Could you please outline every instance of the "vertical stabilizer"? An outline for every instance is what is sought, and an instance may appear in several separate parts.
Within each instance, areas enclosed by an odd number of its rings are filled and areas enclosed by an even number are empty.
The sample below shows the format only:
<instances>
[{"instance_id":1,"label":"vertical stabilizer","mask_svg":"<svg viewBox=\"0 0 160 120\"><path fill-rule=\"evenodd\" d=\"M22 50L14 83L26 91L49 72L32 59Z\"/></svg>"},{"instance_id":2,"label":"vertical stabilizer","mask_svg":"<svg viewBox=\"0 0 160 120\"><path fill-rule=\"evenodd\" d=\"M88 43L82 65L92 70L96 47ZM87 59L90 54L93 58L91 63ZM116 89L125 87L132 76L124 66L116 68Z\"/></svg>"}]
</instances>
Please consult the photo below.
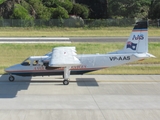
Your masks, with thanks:
<instances>
[{"instance_id":1,"label":"vertical stabilizer","mask_svg":"<svg viewBox=\"0 0 160 120\"><path fill-rule=\"evenodd\" d=\"M124 48L124 52L133 52L140 53L144 53L148 52L148 25L147 21L140 21L136 23L129 38L126 43L126 44Z\"/></svg>"},{"instance_id":2,"label":"vertical stabilizer","mask_svg":"<svg viewBox=\"0 0 160 120\"><path fill-rule=\"evenodd\" d=\"M118 51L115 52L117 53L147 53L148 51L148 22L146 21L137 21L135 25L130 36L127 41L123 49Z\"/></svg>"}]
</instances>

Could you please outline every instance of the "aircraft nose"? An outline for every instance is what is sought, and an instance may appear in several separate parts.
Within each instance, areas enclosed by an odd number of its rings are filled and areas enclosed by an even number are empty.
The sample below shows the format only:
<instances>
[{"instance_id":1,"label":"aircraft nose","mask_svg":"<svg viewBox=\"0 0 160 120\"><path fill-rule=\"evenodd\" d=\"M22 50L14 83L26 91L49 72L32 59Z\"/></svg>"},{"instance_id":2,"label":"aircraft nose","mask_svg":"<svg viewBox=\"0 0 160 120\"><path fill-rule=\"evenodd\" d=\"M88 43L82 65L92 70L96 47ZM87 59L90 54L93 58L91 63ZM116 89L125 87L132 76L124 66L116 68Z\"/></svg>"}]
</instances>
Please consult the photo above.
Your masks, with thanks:
<instances>
[{"instance_id":1,"label":"aircraft nose","mask_svg":"<svg viewBox=\"0 0 160 120\"><path fill-rule=\"evenodd\" d=\"M5 69L5 72L9 72L11 69L11 67L9 67Z\"/></svg>"},{"instance_id":2,"label":"aircraft nose","mask_svg":"<svg viewBox=\"0 0 160 120\"><path fill-rule=\"evenodd\" d=\"M17 64L18 65L14 65L9 67L5 69L5 72L10 72L14 70L18 70L17 69L19 65Z\"/></svg>"}]
</instances>

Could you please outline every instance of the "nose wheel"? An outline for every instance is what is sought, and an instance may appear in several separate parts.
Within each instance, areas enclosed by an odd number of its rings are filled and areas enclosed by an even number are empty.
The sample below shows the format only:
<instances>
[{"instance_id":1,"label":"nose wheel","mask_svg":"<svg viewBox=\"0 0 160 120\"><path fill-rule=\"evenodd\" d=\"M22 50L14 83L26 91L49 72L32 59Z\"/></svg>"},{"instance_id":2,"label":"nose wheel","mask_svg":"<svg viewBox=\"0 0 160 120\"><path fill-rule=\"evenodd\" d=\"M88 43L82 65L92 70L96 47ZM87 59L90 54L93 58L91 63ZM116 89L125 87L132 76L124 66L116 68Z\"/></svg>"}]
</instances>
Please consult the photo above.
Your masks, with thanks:
<instances>
[{"instance_id":1,"label":"nose wheel","mask_svg":"<svg viewBox=\"0 0 160 120\"><path fill-rule=\"evenodd\" d=\"M63 80L63 85L68 85L69 84L69 80Z\"/></svg>"},{"instance_id":2,"label":"nose wheel","mask_svg":"<svg viewBox=\"0 0 160 120\"><path fill-rule=\"evenodd\" d=\"M14 76L10 75L12 76L9 76L9 81L12 82L15 80Z\"/></svg>"}]
</instances>

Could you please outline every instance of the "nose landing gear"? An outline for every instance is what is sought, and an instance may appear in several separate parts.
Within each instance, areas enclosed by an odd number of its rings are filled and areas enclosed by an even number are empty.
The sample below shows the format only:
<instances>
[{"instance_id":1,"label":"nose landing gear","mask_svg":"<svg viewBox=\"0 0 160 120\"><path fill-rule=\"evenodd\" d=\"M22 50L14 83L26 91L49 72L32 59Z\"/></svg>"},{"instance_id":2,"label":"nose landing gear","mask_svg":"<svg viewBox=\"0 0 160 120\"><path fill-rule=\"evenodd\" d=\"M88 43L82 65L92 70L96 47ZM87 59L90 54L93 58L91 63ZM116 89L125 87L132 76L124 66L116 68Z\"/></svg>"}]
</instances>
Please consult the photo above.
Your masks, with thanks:
<instances>
[{"instance_id":1,"label":"nose landing gear","mask_svg":"<svg viewBox=\"0 0 160 120\"><path fill-rule=\"evenodd\" d=\"M9 81L12 82L15 80L15 77L11 75L9 77Z\"/></svg>"}]
</instances>

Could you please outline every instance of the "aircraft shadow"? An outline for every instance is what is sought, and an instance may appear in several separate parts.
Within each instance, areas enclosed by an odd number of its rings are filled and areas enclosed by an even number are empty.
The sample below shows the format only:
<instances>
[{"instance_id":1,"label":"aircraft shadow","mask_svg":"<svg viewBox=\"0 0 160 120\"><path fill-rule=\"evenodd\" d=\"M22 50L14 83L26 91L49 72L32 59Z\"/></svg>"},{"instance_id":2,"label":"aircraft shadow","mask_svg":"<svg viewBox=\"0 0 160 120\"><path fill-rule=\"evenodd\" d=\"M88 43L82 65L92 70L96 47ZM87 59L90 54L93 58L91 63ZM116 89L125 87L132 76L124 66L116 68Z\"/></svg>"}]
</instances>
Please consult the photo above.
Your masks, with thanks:
<instances>
[{"instance_id":1,"label":"aircraft shadow","mask_svg":"<svg viewBox=\"0 0 160 120\"><path fill-rule=\"evenodd\" d=\"M48 83L48 82L50 83L55 82L59 83L57 82L62 82L58 80L54 81L31 81L32 77L23 77L15 76L15 80L14 82L10 82L8 79L9 75L3 74L4 75L0 75L0 99L3 98L14 98L16 97L18 92L24 90L28 90L28 88L30 84L30 83L35 82L42 83L42 84L46 82ZM80 86L84 87L86 86L93 87L97 87L99 86L96 80L94 79L96 78L76 78L77 85ZM58 85L64 85L62 84L64 83L60 84Z\"/></svg>"},{"instance_id":2,"label":"aircraft shadow","mask_svg":"<svg viewBox=\"0 0 160 120\"><path fill-rule=\"evenodd\" d=\"M94 79L96 78L76 78L77 84L79 86L83 86L94 87L98 87L99 86L96 80Z\"/></svg>"},{"instance_id":3,"label":"aircraft shadow","mask_svg":"<svg viewBox=\"0 0 160 120\"><path fill-rule=\"evenodd\" d=\"M27 90L30 83L31 77L21 77L15 76L16 80L14 82L10 82L8 79L9 75L3 74L4 75L0 75L0 98L12 98L16 97L16 96L18 92L19 91L23 90ZM19 82L24 80L26 81L27 79L27 82Z\"/></svg>"}]
</instances>

